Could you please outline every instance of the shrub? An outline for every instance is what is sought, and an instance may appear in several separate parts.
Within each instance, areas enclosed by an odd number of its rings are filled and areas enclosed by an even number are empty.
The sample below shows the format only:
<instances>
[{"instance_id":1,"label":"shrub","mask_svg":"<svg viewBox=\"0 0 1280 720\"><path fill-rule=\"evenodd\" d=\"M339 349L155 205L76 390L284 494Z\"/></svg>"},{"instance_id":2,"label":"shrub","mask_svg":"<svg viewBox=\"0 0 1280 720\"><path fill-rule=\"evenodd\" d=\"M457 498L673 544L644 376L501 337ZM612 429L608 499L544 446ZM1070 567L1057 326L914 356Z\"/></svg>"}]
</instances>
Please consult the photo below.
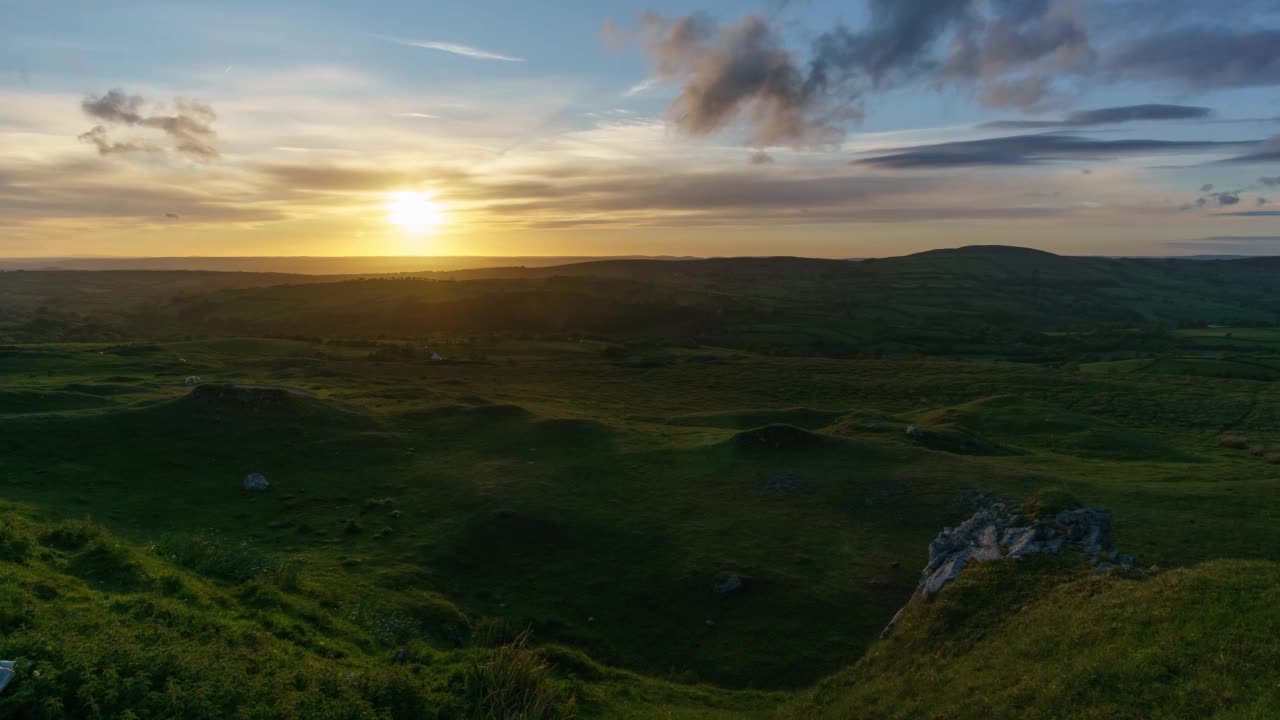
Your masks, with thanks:
<instances>
[{"instance_id":1,"label":"shrub","mask_svg":"<svg viewBox=\"0 0 1280 720\"><path fill-rule=\"evenodd\" d=\"M466 687L473 720L573 720L576 716L576 698L556 682L551 674L551 666L541 655L528 647L529 631L524 631L512 642L494 649L473 664L466 674Z\"/></svg>"},{"instance_id":2,"label":"shrub","mask_svg":"<svg viewBox=\"0 0 1280 720\"><path fill-rule=\"evenodd\" d=\"M1219 446L1226 449L1243 450L1248 449L1249 445L1247 438L1240 436L1230 435L1220 437L1218 441Z\"/></svg>"}]
</instances>

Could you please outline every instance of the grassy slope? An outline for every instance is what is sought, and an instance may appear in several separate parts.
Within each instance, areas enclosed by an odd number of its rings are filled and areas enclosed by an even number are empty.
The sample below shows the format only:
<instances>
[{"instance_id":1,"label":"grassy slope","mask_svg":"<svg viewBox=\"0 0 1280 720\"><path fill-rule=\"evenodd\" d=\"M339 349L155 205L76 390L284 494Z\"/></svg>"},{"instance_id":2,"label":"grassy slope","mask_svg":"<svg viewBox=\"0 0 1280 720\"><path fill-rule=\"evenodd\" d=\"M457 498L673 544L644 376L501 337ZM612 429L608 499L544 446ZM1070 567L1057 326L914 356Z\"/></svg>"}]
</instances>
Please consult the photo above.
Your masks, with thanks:
<instances>
[{"instance_id":1,"label":"grassy slope","mask_svg":"<svg viewBox=\"0 0 1280 720\"><path fill-rule=\"evenodd\" d=\"M810 698L794 704L783 715L798 718L932 718L936 719L989 717L1172 720L1184 718L1259 719L1280 715L1280 690L1275 681L1280 655L1275 629L1280 626L1280 566L1270 562L1217 561L1144 577L1140 574L1099 576L1085 568L1039 561L1023 567L987 566L969 572L930 605L914 604L892 634L852 668L825 682Z\"/></svg>"},{"instance_id":2,"label":"grassy slope","mask_svg":"<svg viewBox=\"0 0 1280 720\"><path fill-rule=\"evenodd\" d=\"M1275 389L1265 383L1152 376L1114 377L1015 366L939 361L891 362L769 358L714 350L672 351L657 365L600 356L600 344L495 342L471 347L484 363L373 362L364 348L285 341L227 340L156 345L26 347L0 358L4 386L29 398L0 416L0 477L23 515L45 525L90 514L131 547L153 579L172 572L211 597L191 623L262 620L243 586L158 565L143 547L196 525L236 544L244 540L270 557L304 561L299 589L269 592L282 606L263 657L301 657L321 674L382 665L396 646L343 619L342 598L362 598L375 617L412 616L409 641L422 644L409 697L457 696L456 669L512 628L532 625L536 641L576 648L617 671L562 658L586 716L697 717L768 710L777 695L737 694L687 683L702 680L735 687L795 688L856 660L912 588L930 536L963 515L962 491L978 489L1020 497L1048 486L1117 510L1119 546L1150 563L1176 567L1224 557L1265 559L1280 536L1273 498L1280 472L1249 454L1216 446L1225 430L1272 442L1280 435ZM0 646L38 662L60 662L57 613L77 614L98 602L170 606L147 581L132 589L80 587L60 569L75 561L54 551L9 574L11 592L27 596L26 584L48 573L77 603L27 598L36 629L21 643ZM263 407L186 394L180 378L195 373L210 381L285 385L317 392L319 401L289 396ZM734 433L775 422L824 429L826 440L802 451L744 448ZM902 436L908 422L979 442L920 447ZM710 581L727 570L747 577L747 591L727 599L709 592ZM275 485L266 496L242 496L237 479L250 470L265 472ZM69 387L98 388L97 406L65 407ZM345 655L334 659L315 645L336 632ZM198 666L175 660L174 676L188 679ZM857 682L897 670L866 666Z\"/></svg>"}]
</instances>

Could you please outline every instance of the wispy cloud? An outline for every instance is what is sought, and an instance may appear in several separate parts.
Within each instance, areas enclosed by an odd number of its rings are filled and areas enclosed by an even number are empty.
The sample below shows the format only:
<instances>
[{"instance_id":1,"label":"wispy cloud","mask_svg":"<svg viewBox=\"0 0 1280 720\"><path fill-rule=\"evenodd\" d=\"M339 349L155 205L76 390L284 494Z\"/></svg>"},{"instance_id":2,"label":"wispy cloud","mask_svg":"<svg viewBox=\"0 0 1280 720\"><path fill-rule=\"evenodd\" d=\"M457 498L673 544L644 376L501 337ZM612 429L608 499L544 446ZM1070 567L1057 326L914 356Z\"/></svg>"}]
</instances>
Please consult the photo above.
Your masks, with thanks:
<instances>
[{"instance_id":1,"label":"wispy cloud","mask_svg":"<svg viewBox=\"0 0 1280 720\"><path fill-rule=\"evenodd\" d=\"M397 113L392 113L391 116L397 118L438 119L440 116L431 114L418 112L399 112Z\"/></svg>"},{"instance_id":2,"label":"wispy cloud","mask_svg":"<svg viewBox=\"0 0 1280 720\"><path fill-rule=\"evenodd\" d=\"M474 59L509 62L526 62L523 58L492 52L464 44L434 41L418 41L399 38L387 38L392 41L405 46L435 50Z\"/></svg>"}]
</instances>

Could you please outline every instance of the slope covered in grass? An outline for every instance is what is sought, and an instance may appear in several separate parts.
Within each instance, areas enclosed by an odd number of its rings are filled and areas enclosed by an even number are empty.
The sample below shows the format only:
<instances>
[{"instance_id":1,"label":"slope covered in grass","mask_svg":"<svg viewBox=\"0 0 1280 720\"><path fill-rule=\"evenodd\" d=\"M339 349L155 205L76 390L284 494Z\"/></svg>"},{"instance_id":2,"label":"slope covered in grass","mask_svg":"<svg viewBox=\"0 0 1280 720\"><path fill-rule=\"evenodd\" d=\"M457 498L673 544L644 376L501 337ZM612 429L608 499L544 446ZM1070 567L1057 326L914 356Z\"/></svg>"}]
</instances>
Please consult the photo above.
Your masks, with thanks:
<instances>
[{"instance_id":1,"label":"slope covered in grass","mask_svg":"<svg viewBox=\"0 0 1280 720\"><path fill-rule=\"evenodd\" d=\"M913 603L889 637L850 669L823 683L811 698L784 712L787 717L829 720L848 718L987 718L991 717L1174 720L1187 718L1258 719L1280 716L1276 671L1280 666L1280 566L1270 562L1217 561L1153 574L1098 574L1064 560L1041 560L1024 564L989 564L968 571L932 603Z\"/></svg>"}]
</instances>

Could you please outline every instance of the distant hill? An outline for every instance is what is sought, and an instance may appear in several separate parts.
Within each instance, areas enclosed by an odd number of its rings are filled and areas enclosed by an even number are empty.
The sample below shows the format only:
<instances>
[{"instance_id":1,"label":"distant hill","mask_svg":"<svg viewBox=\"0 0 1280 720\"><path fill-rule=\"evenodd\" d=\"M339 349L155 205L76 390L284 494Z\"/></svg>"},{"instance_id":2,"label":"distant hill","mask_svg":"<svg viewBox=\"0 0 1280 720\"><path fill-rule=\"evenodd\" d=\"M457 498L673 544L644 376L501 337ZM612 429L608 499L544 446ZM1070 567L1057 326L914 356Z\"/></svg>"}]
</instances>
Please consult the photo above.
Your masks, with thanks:
<instances>
[{"instance_id":1,"label":"distant hill","mask_svg":"<svg viewBox=\"0 0 1280 720\"><path fill-rule=\"evenodd\" d=\"M379 275L329 275L132 271L0 272L0 339L20 340L131 337L301 335L323 337L398 338L485 333L585 334L628 342L667 340L778 353L823 355L920 354L1042 359L1059 358L1086 348L1149 352L1160 331L1205 325L1268 326L1280 323L1280 257L1211 261L1069 257L1017 247L972 246L862 262L785 257L687 259L680 261L615 258L541 267L500 267Z\"/></svg>"},{"instance_id":2,"label":"distant hill","mask_svg":"<svg viewBox=\"0 0 1280 720\"><path fill-rule=\"evenodd\" d=\"M583 256L539 256L517 257L453 256L355 256L351 257L151 257L129 258L0 258L0 270L172 270L271 273L286 273L322 275L379 274L431 271L442 271L499 266L538 267L592 261L600 258Z\"/></svg>"}]
</instances>

